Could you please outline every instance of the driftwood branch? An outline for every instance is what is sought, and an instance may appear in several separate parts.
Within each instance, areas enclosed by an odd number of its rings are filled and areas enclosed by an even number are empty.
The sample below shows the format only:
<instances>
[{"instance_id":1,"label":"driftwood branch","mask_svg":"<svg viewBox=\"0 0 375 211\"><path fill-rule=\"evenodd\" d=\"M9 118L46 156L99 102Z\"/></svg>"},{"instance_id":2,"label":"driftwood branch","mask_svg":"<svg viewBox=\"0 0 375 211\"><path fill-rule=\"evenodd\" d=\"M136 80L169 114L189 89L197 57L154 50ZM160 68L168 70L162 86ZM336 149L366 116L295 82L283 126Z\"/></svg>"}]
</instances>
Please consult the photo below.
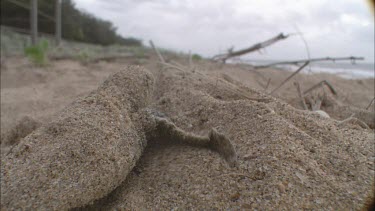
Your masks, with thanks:
<instances>
[{"instance_id":1,"label":"driftwood branch","mask_svg":"<svg viewBox=\"0 0 375 211\"><path fill-rule=\"evenodd\" d=\"M287 82L292 78L306 67L309 63L309 61L307 61L306 63L299 68L286 79L277 87L272 91L271 92L270 94L272 95L274 93Z\"/></svg>"},{"instance_id":2,"label":"driftwood branch","mask_svg":"<svg viewBox=\"0 0 375 211\"><path fill-rule=\"evenodd\" d=\"M160 61L163 63L165 63L165 60L161 54L155 46L152 40L149 41L149 42L151 46L158 56Z\"/></svg>"},{"instance_id":3,"label":"driftwood branch","mask_svg":"<svg viewBox=\"0 0 375 211\"><path fill-rule=\"evenodd\" d=\"M317 88L322 87L320 86L326 85L328 87L332 94L337 95L337 93L333 86L327 81L325 80L322 81L314 85L310 88L303 92L304 96L305 95L310 92L316 89Z\"/></svg>"},{"instance_id":4,"label":"driftwood branch","mask_svg":"<svg viewBox=\"0 0 375 211\"><path fill-rule=\"evenodd\" d=\"M301 60L289 61L278 62L265 65L253 66L256 68L265 68L277 65L298 65L302 63L308 62L313 63L311 62L327 61L331 61L335 62L336 61L349 60L353 63L355 63L356 60L364 60L364 57L357 57L351 56L349 57L331 57L317 58Z\"/></svg>"},{"instance_id":5,"label":"driftwood branch","mask_svg":"<svg viewBox=\"0 0 375 211\"><path fill-rule=\"evenodd\" d=\"M266 41L255 44L252 46L251 47L236 51L233 51L233 47L227 51L229 52L225 54L220 54L213 57L213 60L225 62L226 60L231 58L234 57L239 56L256 51L271 45L281 40L283 40L289 37L291 35L285 35L282 33L281 33L276 36Z\"/></svg>"},{"instance_id":6,"label":"driftwood branch","mask_svg":"<svg viewBox=\"0 0 375 211\"><path fill-rule=\"evenodd\" d=\"M308 110L308 108L305 101L304 96L301 90L300 85L297 81L295 82L294 83L294 84L296 87L298 94L299 97L301 101L302 105L304 109L304 110Z\"/></svg>"}]
</instances>

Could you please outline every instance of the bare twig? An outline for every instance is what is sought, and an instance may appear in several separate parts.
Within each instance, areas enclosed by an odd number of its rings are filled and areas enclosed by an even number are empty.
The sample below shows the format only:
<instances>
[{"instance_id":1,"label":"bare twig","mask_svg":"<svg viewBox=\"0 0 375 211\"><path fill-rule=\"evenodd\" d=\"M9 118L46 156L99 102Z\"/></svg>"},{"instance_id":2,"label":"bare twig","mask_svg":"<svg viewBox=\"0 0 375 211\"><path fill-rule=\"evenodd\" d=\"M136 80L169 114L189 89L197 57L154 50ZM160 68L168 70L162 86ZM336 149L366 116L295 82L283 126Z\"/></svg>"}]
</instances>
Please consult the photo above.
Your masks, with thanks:
<instances>
[{"instance_id":1,"label":"bare twig","mask_svg":"<svg viewBox=\"0 0 375 211\"><path fill-rule=\"evenodd\" d=\"M308 108L306 104L305 100L300 87L300 85L297 81L295 82L294 83L295 87L296 86L299 98L300 98L302 105L304 109L304 110L308 110Z\"/></svg>"},{"instance_id":2,"label":"bare twig","mask_svg":"<svg viewBox=\"0 0 375 211\"><path fill-rule=\"evenodd\" d=\"M184 72L188 70L183 69L183 68L176 65L170 64L171 63L161 62L157 62L159 63L170 68L173 68Z\"/></svg>"},{"instance_id":3,"label":"bare twig","mask_svg":"<svg viewBox=\"0 0 375 211\"><path fill-rule=\"evenodd\" d=\"M180 63L176 61L171 60L171 61L168 62L171 64L173 64L182 68L187 68L185 66Z\"/></svg>"},{"instance_id":4,"label":"bare twig","mask_svg":"<svg viewBox=\"0 0 375 211\"><path fill-rule=\"evenodd\" d=\"M321 87L322 85L326 85L328 87L332 94L337 95L337 93L333 86L328 82L329 81L324 80L322 81L321 81L318 83L314 85L310 88L303 92L304 96L305 95L310 92L316 89L317 88Z\"/></svg>"},{"instance_id":5,"label":"bare twig","mask_svg":"<svg viewBox=\"0 0 375 211\"><path fill-rule=\"evenodd\" d=\"M349 122L353 117L354 119L355 113L352 113L351 116L341 121L338 121L338 125L341 125L347 122Z\"/></svg>"},{"instance_id":6,"label":"bare twig","mask_svg":"<svg viewBox=\"0 0 375 211\"><path fill-rule=\"evenodd\" d=\"M327 61L331 61L335 62L336 61L349 60L353 62L353 63L357 60L364 60L364 57L355 57L351 56L349 57L333 57L317 58L300 60L290 61L286 61L273 63L265 65L253 66L256 68L265 68L277 65L286 65L290 64L294 65L298 65L302 63L308 62L313 63L311 62Z\"/></svg>"},{"instance_id":7,"label":"bare twig","mask_svg":"<svg viewBox=\"0 0 375 211\"><path fill-rule=\"evenodd\" d=\"M297 33L300 37L304 43L307 54L308 60L310 60L311 59L309 47L306 40L303 35L301 31L299 29L296 23L294 26L297 32ZM311 66L309 63L309 73L311 73Z\"/></svg>"},{"instance_id":8,"label":"bare twig","mask_svg":"<svg viewBox=\"0 0 375 211\"><path fill-rule=\"evenodd\" d=\"M306 63L299 68L286 79L277 87L272 91L271 92L270 94L272 95L274 93L287 82L302 70L303 70L303 68L307 66L309 63L309 61L307 61Z\"/></svg>"},{"instance_id":9,"label":"bare twig","mask_svg":"<svg viewBox=\"0 0 375 211\"><path fill-rule=\"evenodd\" d=\"M266 84L264 84L259 80L255 80L265 91L266 89Z\"/></svg>"},{"instance_id":10,"label":"bare twig","mask_svg":"<svg viewBox=\"0 0 375 211\"><path fill-rule=\"evenodd\" d=\"M367 111L371 106L373 103L375 99L375 97L374 97L366 108Z\"/></svg>"},{"instance_id":11,"label":"bare twig","mask_svg":"<svg viewBox=\"0 0 375 211\"><path fill-rule=\"evenodd\" d=\"M152 40L149 41L149 42L151 46L158 56L160 61L163 63L165 63L165 60L161 54L155 46Z\"/></svg>"},{"instance_id":12,"label":"bare twig","mask_svg":"<svg viewBox=\"0 0 375 211\"><path fill-rule=\"evenodd\" d=\"M265 90L267 90L270 84L271 78L269 78L266 85Z\"/></svg>"},{"instance_id":13,"label":"bare twig","mask_svg":"<svg viewBox=\"0 0 375 211\"><path fill-rule=\"evenodd\" d=\"M235 95L239 95L246 99L259 102L268 102L271 100L268 98L257 98L251 97L242 89L236 86L231 83L228 83L228 82L224 80L219 80L225 83L230 86L226 86L227 90L234 94Z\"/></svg>"},{"instance_id":14,"label":"bare twig","mask_svg":"<svg viewBox=\"0 0 375 211\"><path fill-rule=\"evenodd\" d=\"M367 129L371 129L370 128L367 124L360 120L354 117L355 115L355 114L354 112L351 116L346 119L342 120L343 121L338 121L338 125L340 125L351 122L353 123L357 123L362 127Z\"/></svg>"},{"instance_id":15,"label":"bare twig","mask_svg":"<svg viewBox=\"0 0 375 211\"><path fill-rule=\"evenodd\" d=\"M248 48L236 51L233 51L233 48L227 51L229 52L225 54L214 55L213 60L225 62L226 60L231 58L234 57L243 55L248 53L253 52L271 45L281 40L283 40L289 37L291 35L285 35L282 33L281 33L276 36L266 41L255 44Z\"/></svg>"}]
</instances>

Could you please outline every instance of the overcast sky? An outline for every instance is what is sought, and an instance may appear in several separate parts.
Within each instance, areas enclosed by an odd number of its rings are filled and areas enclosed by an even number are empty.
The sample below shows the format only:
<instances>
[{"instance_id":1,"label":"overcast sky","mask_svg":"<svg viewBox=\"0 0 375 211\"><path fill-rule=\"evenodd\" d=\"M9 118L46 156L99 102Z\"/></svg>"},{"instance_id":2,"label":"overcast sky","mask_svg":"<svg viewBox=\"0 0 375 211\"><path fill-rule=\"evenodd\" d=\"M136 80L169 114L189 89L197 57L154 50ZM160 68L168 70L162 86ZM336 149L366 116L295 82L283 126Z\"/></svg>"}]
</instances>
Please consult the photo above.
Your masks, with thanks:
<instances>
[{"instance_id":1,"label":"overcast sky","mask_svg":"<svg viewBox=\"0 0 375 211\"><path fill-rule=\"evenodd\" d=\"M339 56L364 56L367 62L374 62L374 17L365 0L305 0L301 1L295 0L110 0L74 0L78 8L104 19L111 21L118 29L118 33L126 37L130 36L142 39L144 44L148 45L148 40L152 39L156 45L165 48L186 52L190 50L205 56L212 56L233 46L235 50L240 49L270 38L281 32L286 34L296 32L296 25L303 34L309 46L312 57ZM294 36L267 48L264 52L251 54L246 58L255 59L302 59L307 57L303 40L298 36Z\"/></svg>"}]
</instances>

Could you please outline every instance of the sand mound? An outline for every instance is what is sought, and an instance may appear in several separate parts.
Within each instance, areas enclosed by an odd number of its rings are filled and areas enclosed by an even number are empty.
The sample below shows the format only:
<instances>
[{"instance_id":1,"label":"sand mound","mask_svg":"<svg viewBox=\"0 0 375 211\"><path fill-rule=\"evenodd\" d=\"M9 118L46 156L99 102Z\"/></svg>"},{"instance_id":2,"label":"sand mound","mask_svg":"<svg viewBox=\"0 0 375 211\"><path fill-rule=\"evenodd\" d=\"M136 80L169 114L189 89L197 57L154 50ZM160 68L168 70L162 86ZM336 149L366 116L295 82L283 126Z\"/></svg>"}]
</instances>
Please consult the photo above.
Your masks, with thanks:
<instances>
[{"instance_id":1,"label":"sand mound","mask_svg":"<svg viewBox=\"0 0 375 211\"><path fill-rule=\"evenodd\" d=\"M10 155L2 159L2 208L49 208L63 209L77 207L91 209L128 209L132 210L201 209L257 209L262 210L289 209L326 209L331 210L358 209L368 195L374 197L371 188L374 182L374 134L372 130L343 124L332 118L326 118L313 112L300 110L280 100L245 86L228 75L219 77L206 71L182 72L170 70L151 69L155 82L151 104L152 109L163 113L181 129L197 134L206 134L213 127L231 139L238 155L237 166L232 168L212 150L172 144L173 140L148 140L148 146L136 165L135 161L142 154L132 143L143 143L145 138L136 123L139 116L135 113L147 104L151 82L146 79L148 74L131 69L129 79L119 73L102 85L98 90L68 106L48 127L39 128L20 142ZM93 199L98 200L91 204Z\"/></svg>"},{"instance_id":2,"label":"sand mound","mask_svg":"<svg viewBox=\"0 0 375 211\"><path fill-rule=\"evenodd\" d=\"M339 126L336 120L322 117L314 112L298 110L283 102L254 90L238 87L246 96L233 92L234 86L226 80L222 81L197 73L182 73L164 70L156 81L157 89L155 95L154 108L163 112L180 127L186 130L203 133L212 127L216 127L233 141L238 155L238 166L234 169L229 168L222 160L216 159L217 155L206 150L172 145L168 142L151 142L140 161L124 183L106 197L87 207L87 209L132 209L136 210L151 209L219 209L258 209L263 210L286 209L358 209L367 196L373 196L371 189L374 179L373 155L374 147L373 131L359 127L354 128L343 125ZM268 99L267 103L248 100L248 98Z\"/></svg>"}]
</instances>

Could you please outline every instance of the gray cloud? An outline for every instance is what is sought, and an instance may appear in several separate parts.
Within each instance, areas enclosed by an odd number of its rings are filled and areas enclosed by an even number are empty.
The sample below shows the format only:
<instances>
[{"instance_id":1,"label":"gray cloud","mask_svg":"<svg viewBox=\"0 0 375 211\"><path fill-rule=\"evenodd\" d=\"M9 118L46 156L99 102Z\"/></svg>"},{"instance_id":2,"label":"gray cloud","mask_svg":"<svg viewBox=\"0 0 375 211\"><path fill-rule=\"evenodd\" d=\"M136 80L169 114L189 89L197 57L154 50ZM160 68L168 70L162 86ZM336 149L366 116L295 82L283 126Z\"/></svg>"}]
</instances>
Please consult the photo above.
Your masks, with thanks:
<instances>
[{"instance_id":1,"label":"gray cloud","mask_svg":"<svg viewBox=\"0 0 375 211\"><path fill-rule=\"evenodd\" d=\"M374 18L367 7L364 1L351 0L333 1L326 0L318 1L311 0L299 1L288 0L268 1L232 0L207 0L203 1L195 0L116 0L109 1L103 0L75 0L78 7L102 18L112 21L118 29L119 33L125 36L139 37L145 41L151 39L161 47L187 52L189 50L207 56L211 56L232 46L238 49L269 38L281 32L288 33L295 32L294 24L298 25L309 45L312 56L343 56L352 55L365 56L368 61L374 61ZM297 37L292 37L284 41L280 42L266 49L266 54L252 54L247 57L258 59L297 59L306 57L304 43Z\"/></svg>"}]
</instances>

